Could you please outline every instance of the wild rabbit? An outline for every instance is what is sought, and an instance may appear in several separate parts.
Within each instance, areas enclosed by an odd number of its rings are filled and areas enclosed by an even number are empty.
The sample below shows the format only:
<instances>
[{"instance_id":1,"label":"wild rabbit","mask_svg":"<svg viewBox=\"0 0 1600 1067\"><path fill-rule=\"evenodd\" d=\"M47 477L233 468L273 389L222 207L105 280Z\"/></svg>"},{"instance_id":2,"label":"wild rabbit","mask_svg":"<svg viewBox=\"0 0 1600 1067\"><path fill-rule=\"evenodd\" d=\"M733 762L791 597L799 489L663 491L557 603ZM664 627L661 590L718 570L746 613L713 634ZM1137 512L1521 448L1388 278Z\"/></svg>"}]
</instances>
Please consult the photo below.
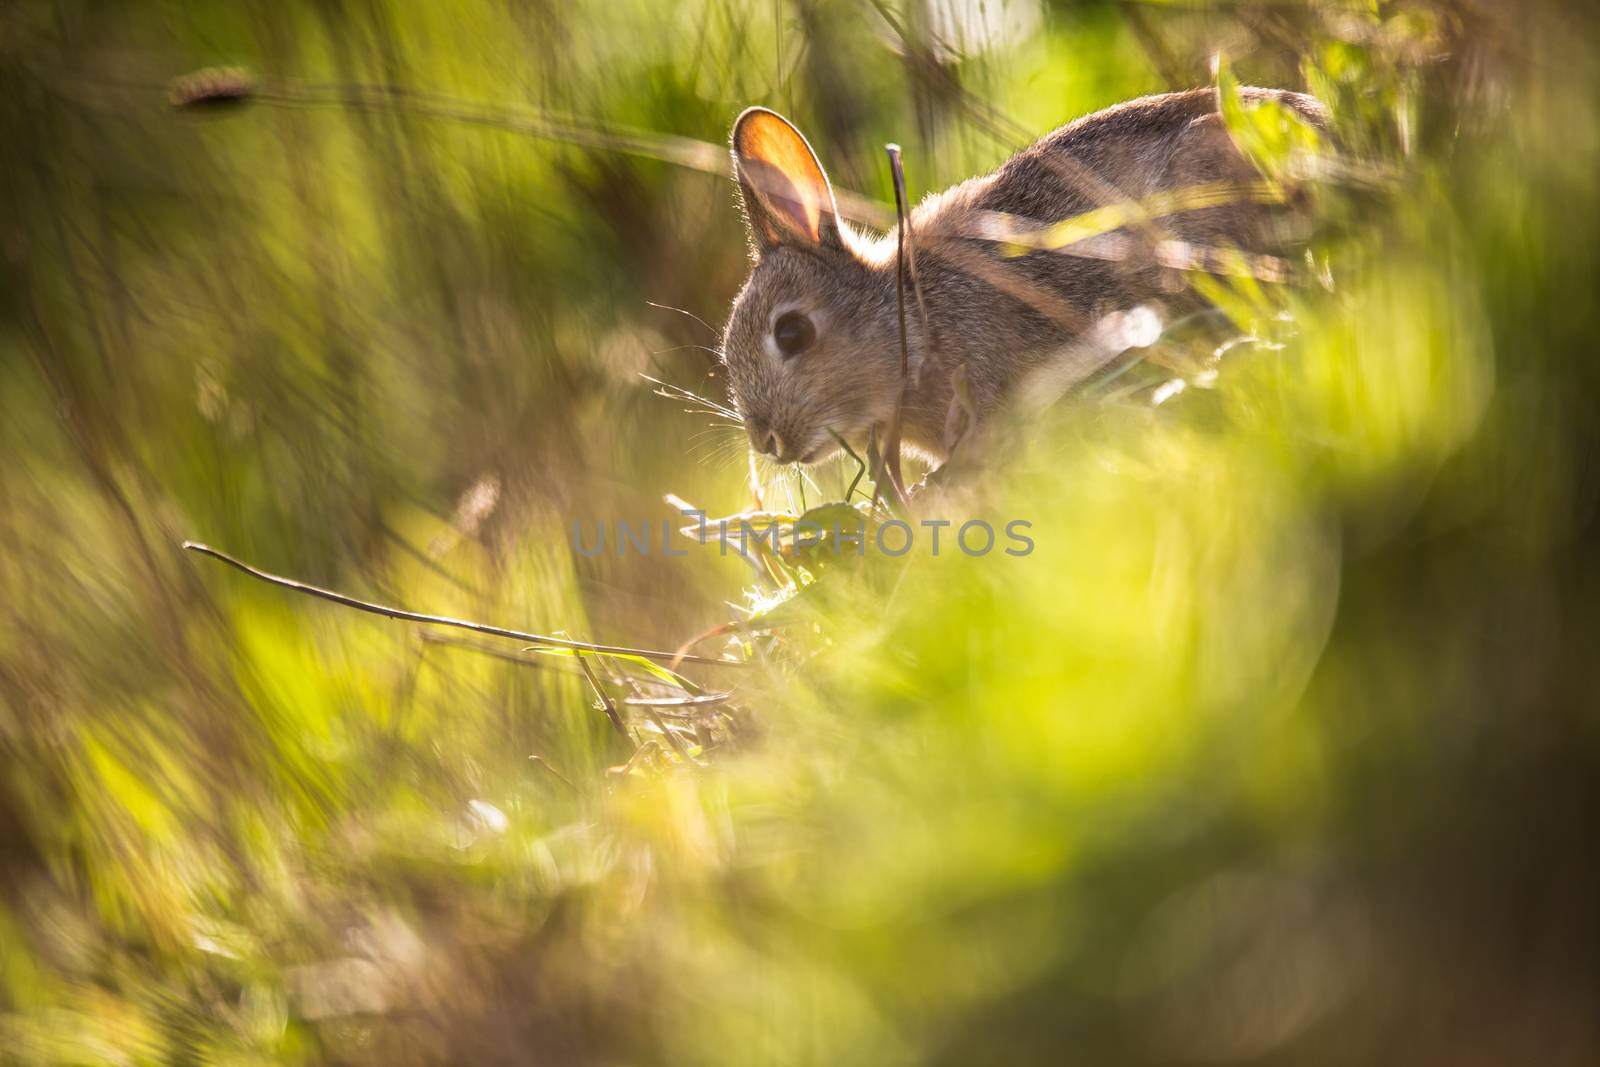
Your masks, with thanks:
<instances>
[{"instance_id":1,"label":"wild rabbit","mask_svg":"<svg viewBox=\"0 0 1600 1067\"><path fill-rule=\"evenodd\" d=\"M1065 361L1083 363L1081 338L1115 312L1184 300L1182 279L1169 261L1175 248L1201 269L1222 250L1271 248L1274 209L1239 194L1261 178L1228 138L1214 89L1140 98L1079 119L1043 137L993 172L928 197L909 214L920 299L907 298L906 328L910 365L902 418L903 443L928 460L945 459L959 408L981 421L1025 381ZM817 462L838 450L834 434L857 447L891 419L902 392L895 233L869 239L841 220L829 181L808 143L795 127L771 110L751 107L732 127L733 156L750 234L754 268L735 302L721 345L732 394L754 447L782 462ZM1061 249L1050 242L1051 225L1105 208L1101 233ZM1312 97L1285 91L1245 88L1243 102L1275 100L1318 126L1323 109ZM1095 367L1068 366L1061 374L1079 379ZM1183 190L1205 194L1180 203ZM1153 326L1153 311L1137 312Z\"/></svg>"}]
</instances>

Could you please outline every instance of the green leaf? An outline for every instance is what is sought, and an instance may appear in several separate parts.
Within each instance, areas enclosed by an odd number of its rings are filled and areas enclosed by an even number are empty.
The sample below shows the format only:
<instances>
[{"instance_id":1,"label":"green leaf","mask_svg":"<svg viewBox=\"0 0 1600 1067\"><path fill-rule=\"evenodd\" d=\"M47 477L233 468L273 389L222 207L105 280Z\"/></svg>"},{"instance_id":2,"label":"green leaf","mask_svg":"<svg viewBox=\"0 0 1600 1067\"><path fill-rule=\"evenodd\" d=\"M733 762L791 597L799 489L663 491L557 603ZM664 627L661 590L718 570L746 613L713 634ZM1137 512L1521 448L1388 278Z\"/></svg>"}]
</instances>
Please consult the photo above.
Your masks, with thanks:
<instances>
[{"instance_id":1,"label":"green leaf","mask_svg":"<svg viewBox=\"0 0 1600 1067\"><path fill-rule=\"evenodd\" d=\"M1237 79L1225 57L1220 54L1216 60L1220 110L1227 130L1235 145L1270 182L1281 183L1292 178L1296 161L1319 153L1322 147L1320 133L1296 111L1276 100L1245 100Z\"/></svg>"}]
</instances>

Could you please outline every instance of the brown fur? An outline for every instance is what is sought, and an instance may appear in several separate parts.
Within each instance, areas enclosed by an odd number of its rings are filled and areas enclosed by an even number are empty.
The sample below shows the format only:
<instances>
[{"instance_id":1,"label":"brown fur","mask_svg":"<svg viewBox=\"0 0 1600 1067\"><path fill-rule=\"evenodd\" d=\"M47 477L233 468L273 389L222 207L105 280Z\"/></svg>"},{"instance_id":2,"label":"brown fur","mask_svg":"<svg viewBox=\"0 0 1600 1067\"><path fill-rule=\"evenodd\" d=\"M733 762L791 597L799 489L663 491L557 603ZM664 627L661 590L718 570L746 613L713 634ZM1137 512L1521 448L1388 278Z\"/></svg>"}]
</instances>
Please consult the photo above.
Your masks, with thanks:
<instances>
[{"instance_id":1,"label":"brown fur","mask_svg":"<svg viewBox=\"0 0 1600 1067\"><path fill-rule=\"evenodd\" d=\"M953 373L961 367L980 419L1001 406L1030 374L1051 368L1100 316L1173 294L1171 274L1150 258L1157 239L1173 238L1201 246L1263 249L1271 243L1271 214L1263 206L1237 203L1132 223L1118 232L1132 254L1115 261L1046 250L1011 255L994 240L996 225L1023 232L1129 199L1216 182L1250 182L1258 177L1225 134L1213 89L1135 99L1078 120L1047 135L991 173L929 196L910 214L927 329L915 304L908 305L907 330L915 386L907 393L902 429L906 446L933 460L945 458L944 428L953 401ZM813 462L836 450L830 430L857 446L890 418L901 393L895 235L865 239L839 221L827 180L802 136L774 113L752 108L734 126L734 156L751 231L756 265L736 301L722 343L733 396L756 446L789 461ZM790 309L812 317L817 338L808 350L785 360L770 338L775 318ZM1311 97L1280 91L1245 88L1245 100L1276 99L1320 124L1322 107Z\"/></svg>"}]
</instances>

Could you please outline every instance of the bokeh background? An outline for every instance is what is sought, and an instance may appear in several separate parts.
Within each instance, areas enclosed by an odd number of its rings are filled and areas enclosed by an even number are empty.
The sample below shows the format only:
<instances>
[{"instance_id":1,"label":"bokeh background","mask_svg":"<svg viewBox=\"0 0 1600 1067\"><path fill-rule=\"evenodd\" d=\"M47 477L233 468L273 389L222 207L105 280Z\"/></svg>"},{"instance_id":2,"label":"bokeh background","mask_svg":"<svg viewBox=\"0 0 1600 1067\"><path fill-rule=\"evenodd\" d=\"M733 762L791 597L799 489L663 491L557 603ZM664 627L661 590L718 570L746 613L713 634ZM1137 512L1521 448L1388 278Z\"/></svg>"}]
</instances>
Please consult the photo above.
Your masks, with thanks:
<instances>
[{"instance_id":1,"label":"bokeh background","mask_svg":"<svg viewBox=\"0 0 1600 1067\"><path fill-rule=\"evenodd\" d=\"M1598 100L1595 10L1579 0L1166 3L910 0L110 3L16 0L0 11L0 1063L39 1064L1570 1063L1600 1060L1596 502ZM715 336L748 262L721 144L738 110L762 102L797 119L841 188L890 203L884 142L902 144L913 197L985 169L1060 122L1140 93L1212 84L1218 75L1314 91L1330 105L1339 153L1302 182L1314 227L1304 287L1217 282L1206 330L1173 329L1028 426L946 503L964 514L1032 522L1029 557L930 555L758 570L704 547L683 556L574 552L569 524L671 519L668 493L724 515L754 504L742 434L640 376L722 401ZM696 650L746 667L682 666L706 701L658 713L625 699L684 692L630 661L559 658L372 617L267 586L178 547L201 539L274 571L388 603L586 640L669 649L719 626ZM765 506L792 512L846 495L846 461L811 475L758 470Z\"/></svg>"}]
</instances>

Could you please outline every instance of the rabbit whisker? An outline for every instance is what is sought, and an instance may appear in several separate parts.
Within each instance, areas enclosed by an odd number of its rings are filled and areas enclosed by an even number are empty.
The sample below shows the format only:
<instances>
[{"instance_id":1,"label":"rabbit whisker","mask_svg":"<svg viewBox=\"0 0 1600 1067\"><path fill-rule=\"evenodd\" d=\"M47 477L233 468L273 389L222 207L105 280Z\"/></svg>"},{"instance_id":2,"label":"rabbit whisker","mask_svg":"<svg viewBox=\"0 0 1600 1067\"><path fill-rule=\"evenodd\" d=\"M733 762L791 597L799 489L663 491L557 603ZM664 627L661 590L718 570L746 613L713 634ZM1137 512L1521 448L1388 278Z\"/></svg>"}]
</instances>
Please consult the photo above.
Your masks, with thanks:
<instances>
[{"instance_id":1,"label":"rabbit whisker","mask_svg":"<svg viewBox=\"0 0 1600 1067\"><path fill-rule=\"evenodd\" d=\"M679 344L665 348L651 351L651 356L658 356L688 349L704 352L721 361L721 351L704 345L692 343Z\"/></svg>"},{"instance_id":2,"label":"rabbit whisker","mask_svg":"<svg viewBox=\"0 0 1600 1067\"><path fill-rule=\"evenodd\" d=\"M669 305L646 300L649 306L678 313L691 319L705 328L714 336L718 336L718 331L698 316L687 310Z\"/></svg>"},{"instance_id":3,"label":"rabbit whisker","mask_svg":"<svg viewBox=\"0 0 1600 1067\"><path fill-rule=\"evenodd\" d=\"M739 419L738 413L732 408L708 399L681 387L667 383L646 374L639 375L657 387L654 391L656 395L669 399L692 402L709 413L732 419Z\"/></svg>"}]
</instances>

